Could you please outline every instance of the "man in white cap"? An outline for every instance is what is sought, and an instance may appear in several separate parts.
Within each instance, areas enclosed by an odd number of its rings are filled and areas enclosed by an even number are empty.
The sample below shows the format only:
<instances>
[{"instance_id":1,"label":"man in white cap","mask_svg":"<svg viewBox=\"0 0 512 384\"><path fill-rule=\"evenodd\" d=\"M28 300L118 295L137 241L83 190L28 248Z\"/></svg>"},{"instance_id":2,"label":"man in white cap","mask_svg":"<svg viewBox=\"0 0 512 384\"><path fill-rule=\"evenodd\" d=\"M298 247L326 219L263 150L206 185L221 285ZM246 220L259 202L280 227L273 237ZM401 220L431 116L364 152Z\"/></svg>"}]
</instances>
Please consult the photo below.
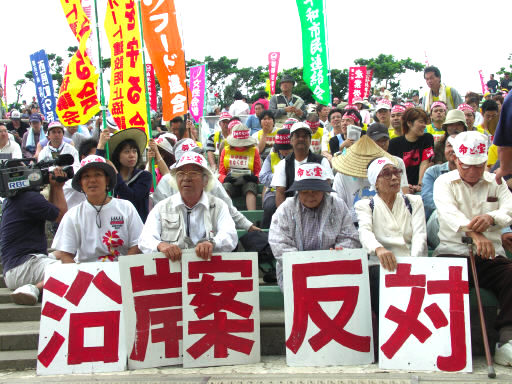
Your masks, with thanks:
<instances>
[{"instance_id":1,"label":"man in white cap","mask_svg":"<svg viewBox=\"0 0 512 384\"><path fill-rule=\"evenodd\" d=\"M276 206L279 207L284 201L286 197L290 197L294 195L293 191L285 192L293 183L296 175L295 171L302 163L311 162L322 164L327 175L327 178L332 181L334 178L329 162L325 157L312 153L310 149L312 136L312 130L306 123L298 122L292 125L290 132L290 142L294 151L278 163L274 170L274 175L272 179L271 186L276 188Z\"/></svg>"},{"instance_id":2,"label":"man in white cap","mask_svg":"<svg viewBox=\"0 0 512 384\"><path fill-rule=\"evenodd\" d=\"M320 163L306 163L297 167L294 182L287 191L298 193L281 204L273 215L269 233L269 243L277 261L276 268L277 277L279 286L283 289L282 258L283 254L288 252L350 248L361 248L359 238L346 204L338 196L331 194L332 190L329 178L332 174L331 170L327 171Z\"/></svg>"},{"instance_id":3,"label":"man in white cap","mask_svg":"<svg viewBox=\"0 0 512 384\"><path fill-rule=\"evenodd\" d=\"M501 238L501 229L512 223L512 196L505 183L498 185L494 175L485 171L488 140L486 136L478 132L472 131L459 133L453 141L457 169L439 176L434 185L434 202L438 208L439 232L440 243L433 255L468 256L468 246L462 242L462 237L467 235L472 238L476 255L475 259L478 278L481 287L491 290L497 297L500 305L500 311L494 325L499 332L499 342L495 354L495 362L502 365L512 365L512 288L512 261L506 257Z\"/></svg>"},{"instance_id":4,"label":"man in white cap","mask_svg":"<svg viewBox=\"0 0 512 384\"><path fill-rule=\"evenodd\" d=\"M227 193L222 184L217 178L215 178L213 187L210 193L214 196L224 201L228 207L231 216L235 223L236 229L240 229L250 231L259 230L261 229L257 227L242 214L237 209L233 204L232 200ZM177 192L176 185L172 181L172 176L169 174L165 174L161 179L152 197L155 204L173 195ZM203 152L201 148L197 146L196 142L189 138L180 140L176 143L173 149L173 155L178 163L184 153L191 151L201 154Z\"/></svg>"},{"instance_id":5,"label":"man in white cap","mask_svg":"<svg viewBox=\"0 0 512 384\"><path fill-rule=\"evenodd\" d=\"M229 135L229 127L228 129L229 122L232 117L228 112L222 112L219 117L218 124L220 129L208 137L205 149L210 169L214 172L218 169L217 160L220 155L222 151L221 144Z\"/></svg>"},{"instance_id":6,"label":"man in white cap","mask_svg":"<svg viewBox=\"0 0 512 384\"><path fill-rule=\"evenodd\" d=\"M163 200L154 207L148 216L139 240L139 248L144 253L161 252L172 261L180 261L183 249L195 249L197 256L210 261L213 252L230 252L236 247L238 240L234 222L230 215L227 205L220 199L208 193L214 183L214 177L203 156L195 152L190 151L183 154L178 162L171 170L171 174L179 192Z\"/></svg>"},{"instance_id":7,"label":"man in white cap","mask_svg":"<svg viewBox=\"0 0 512 384\"><path fill-rule=\"evenodd\" d=\"M47 145L41 150L38 156L38 161L49 160L56 159L59 155L66 154L71 154L74 159L74 167L78 169L80 162L78 152L73 146L67 143L63 140L64 136L64 127L59 121L55 121L50 123L48 127L48 137L49 141Z\"/></svg>"},{"instance_id":8,"label":"man in white cap","mask_svg":"<svg viewBox=\"0 0 512 384\"><path fill-rule=\"evenodd\" d=\"M380 123L385 125L386 127L391 128L391 111L392 107L390 101L386 99L380 99L375 109L375 120Z\"/></svg>"}]
</instances>

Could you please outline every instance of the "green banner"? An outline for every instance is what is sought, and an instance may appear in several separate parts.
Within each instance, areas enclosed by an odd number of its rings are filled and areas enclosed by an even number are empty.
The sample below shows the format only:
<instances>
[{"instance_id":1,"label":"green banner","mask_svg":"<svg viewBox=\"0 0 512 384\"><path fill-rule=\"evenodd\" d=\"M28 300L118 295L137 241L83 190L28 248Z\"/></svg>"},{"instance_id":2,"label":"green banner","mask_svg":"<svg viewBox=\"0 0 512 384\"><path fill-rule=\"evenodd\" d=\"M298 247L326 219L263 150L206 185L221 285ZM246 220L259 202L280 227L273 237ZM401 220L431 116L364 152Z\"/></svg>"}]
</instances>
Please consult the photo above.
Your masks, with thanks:
<instances>
[{"instance_id":1,"label":"green banner","mask_svg":"<svg viewBox=\"0 0 512 384\"><path fill-rule=\"evenodd\" d=\"M326 39L325 17L324 10L324 0L296 0L300 18L302 30L303 60L303 79L313 93L314 99L319 103L326 105L331 104L331 91L330 72Z\"/></svg>"}]
</instances>

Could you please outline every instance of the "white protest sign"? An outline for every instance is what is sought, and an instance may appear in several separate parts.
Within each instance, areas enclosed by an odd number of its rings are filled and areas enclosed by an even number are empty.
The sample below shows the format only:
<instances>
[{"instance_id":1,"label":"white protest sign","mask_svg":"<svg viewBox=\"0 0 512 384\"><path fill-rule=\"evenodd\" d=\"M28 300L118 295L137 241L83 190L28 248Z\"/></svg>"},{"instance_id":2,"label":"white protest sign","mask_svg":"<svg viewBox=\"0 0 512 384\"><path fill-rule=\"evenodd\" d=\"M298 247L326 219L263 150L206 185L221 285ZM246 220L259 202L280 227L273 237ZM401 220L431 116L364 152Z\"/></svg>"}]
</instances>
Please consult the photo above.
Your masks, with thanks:
<instances>
[{"instance_id":1,"label":"white protest sign","mask_svg":"<svg viewBox=\"0 0 512 384\"><path fill-rule=\"evenodd\" d=\"M123 256L119 258L119 267L122 286L123 308L126 324L126 340L128 359L128 369L134 369L182 364L182 319L181 262L172 262L160 253L152 254Z\"/></svg>"},{"instance_id":2,"label":"white protest sign","mask_svg":"<svg viewBox=\"0 0 512 384\"><path fill-rule=\"evenodd\" d=\"M258 363L260 359L260 327L258 264L257 253L228 253L214 254L209 262L197 257L194 251L187 251L182 254L183 304L183 364L184 368Z\"/></svg>"},{"instance_id":3,"label":"white protest sign","mask_svg":"<svg viewBox=\"0 0 512 384\"><path fill-rule=\"evenodd\" d=\"M283 259L283 281L285 312L286 358L288 366L317 366L365 364L372 363L374 359L367 258L366 252L361 249L346 249L339 251L314 251L285 253Z\"/></svg>"},{"instance_id":4,"label":"white protest sign","mask_svg":"<svg viewBox=\"0 0 512 384\"><path fill-rule=\"evenodd\" d=\"M398 269L392 273L380 268L379 340L379 368L392 369L472 372L472 366L469 301L468 275L466 258L434 258L398 257Z\"/></svg>"},{"instance_id":5,"label":"white protest sign","mask_svg":"<svg viewBox=\"0 0 512 384\"><path fill-rule=\"evenodd\" d=\"M54 264L46 268L40 328L37 367L37 375L77 373L88 373L122 371L126 369L126 351L124 339L124 320L122 312L122 300L118 264L114 263L86 263L82 264Z\"/></svg>"}]
</instances>

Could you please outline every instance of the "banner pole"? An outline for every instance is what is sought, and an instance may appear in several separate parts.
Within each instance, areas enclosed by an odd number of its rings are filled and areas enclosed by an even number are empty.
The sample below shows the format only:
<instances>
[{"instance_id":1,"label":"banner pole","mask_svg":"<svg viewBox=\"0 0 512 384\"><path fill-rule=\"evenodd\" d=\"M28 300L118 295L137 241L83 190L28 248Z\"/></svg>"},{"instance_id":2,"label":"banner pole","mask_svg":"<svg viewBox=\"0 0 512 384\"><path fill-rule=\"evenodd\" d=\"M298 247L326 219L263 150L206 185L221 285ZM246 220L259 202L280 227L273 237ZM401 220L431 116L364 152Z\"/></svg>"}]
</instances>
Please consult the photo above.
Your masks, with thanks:
<instances>
[{"instance_id":1,"label":"banner pole","mask_svg":"<svg viewBox=\"0 0 512 384\"><path fill-rule=\"evenodd\" d=\"M143 62L144 74L144 79L146 98L147 127L148 133L148 138L152 140L152 132L151 119L149 94L148 90L146 62L145 57L145 48L144 41L142 20L141 11L141 4L140 0L137 0L138 6L139 25L140 29L141 45L142 58ZM153 187L156 191L157 184L155 168L155 160L153 157L151 160L151 171L153 182Z\"/></svg>"},{"instance_id":2,"label":"banner pole","mask_svg":"<svg viewBox=\"0 0 512 384\"><path fill-rule=\"evenodd\" d=\"M104 93L103 82L103 66L101 52L101 47L100 38L98 17L97 4L97 0L94 0L95 16L96 32L97 36L98 54L98 63L100 75L100 103L102 114L102 122L103 130L107 129L106 114L106 110ZM109 152L108 143L107 141L105 148L106 155L106 159L109 160Z\"/></svg>"}]
</instances>

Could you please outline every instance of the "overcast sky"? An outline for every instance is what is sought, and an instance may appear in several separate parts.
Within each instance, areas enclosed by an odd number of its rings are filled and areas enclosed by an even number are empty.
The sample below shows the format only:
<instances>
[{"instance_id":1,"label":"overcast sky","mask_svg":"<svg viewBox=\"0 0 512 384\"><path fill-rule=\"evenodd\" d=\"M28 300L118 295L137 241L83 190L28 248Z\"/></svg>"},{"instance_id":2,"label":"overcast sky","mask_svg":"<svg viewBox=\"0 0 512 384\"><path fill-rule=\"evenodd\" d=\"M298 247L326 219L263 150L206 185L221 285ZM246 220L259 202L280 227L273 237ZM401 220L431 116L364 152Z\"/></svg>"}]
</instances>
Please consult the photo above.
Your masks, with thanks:
<instances>
[{"instance_id":1,"label":"overcast sky","mask_svg":"<svg viewBox=\"0 0 512 384\"><path fill-rule=\"evenodd\" d=\"M376 57L381 53L392 54L397 58L410 58L424 64L426 51L429 63L440 68L443 81L463 94L468 90L481 91L478 70L482 69L487 82L489 75L510 63L506 60L512 51L510 43L510 24L506 21L512 13L512 0L464 1L435 0L427 1L410 0L382 1L373 0L359 1L326 0L328 39L331 68L343 69L353 65L354 59ZM175 0L187 58L202 60L207 54L217 58L224 55L230 58L238 58L240 66L268 65L267 56L270 51L281 51L280 69L302 65L300 24L295 0ZM7 91L8 103L15 101L14 83L30 70L29 55L41 49L65 57L65 48L78 44L67 24L59 0L0 0L0 34L2 38L0 60L3 84L3 63L8 65ZM426 86L421 74L407 74L401 78L402 90ZM22 90L27 101L36 91L31 83ZM99 13L104 15L107 0L98 0ZM110 57L109 46L102 44L105 57ZM99 26L103 29L103 17Z\"/></svg>"}]
</instances>

